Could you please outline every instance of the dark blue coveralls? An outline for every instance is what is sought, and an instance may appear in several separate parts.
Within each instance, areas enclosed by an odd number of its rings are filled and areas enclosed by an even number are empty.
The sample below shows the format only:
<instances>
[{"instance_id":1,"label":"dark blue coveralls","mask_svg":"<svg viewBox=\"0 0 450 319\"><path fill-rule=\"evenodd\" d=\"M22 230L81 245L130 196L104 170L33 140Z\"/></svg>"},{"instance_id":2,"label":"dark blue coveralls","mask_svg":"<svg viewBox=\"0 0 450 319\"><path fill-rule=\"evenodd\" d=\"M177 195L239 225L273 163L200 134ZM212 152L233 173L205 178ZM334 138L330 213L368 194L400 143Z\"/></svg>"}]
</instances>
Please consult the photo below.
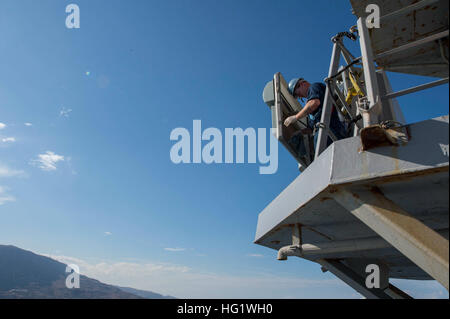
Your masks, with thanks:
<instances>
[{"instance_id":1,"label":"dark blue coveralls","mask_svg":"<svg viewBox=\"0 0 450 319\"><path fill-rule=\"evenodd\" d=\"M326 89L326 84L317 82L312 84L311 84L308 90L306 99L308 103L310 100L319 99L320 101L320 105L313 113L309 114L308 123L309 127L314 130L315 124L320 123L324 101ZM337 112L334 105L333 105L329 127L331 131L336 137L338 140L341 139L346 138L346 132L345 127L339 119ZM294 148L297 152L300 157L305 156L306 152L305 146L303 144L303 139L300 134L299 135L295 135L288 141ZM315 130L314 139L314 147L316 148L317 141L318 137L318 130ZM327 147L334 141L328 136L327 143Z\"/></svg>"}]
</instances>

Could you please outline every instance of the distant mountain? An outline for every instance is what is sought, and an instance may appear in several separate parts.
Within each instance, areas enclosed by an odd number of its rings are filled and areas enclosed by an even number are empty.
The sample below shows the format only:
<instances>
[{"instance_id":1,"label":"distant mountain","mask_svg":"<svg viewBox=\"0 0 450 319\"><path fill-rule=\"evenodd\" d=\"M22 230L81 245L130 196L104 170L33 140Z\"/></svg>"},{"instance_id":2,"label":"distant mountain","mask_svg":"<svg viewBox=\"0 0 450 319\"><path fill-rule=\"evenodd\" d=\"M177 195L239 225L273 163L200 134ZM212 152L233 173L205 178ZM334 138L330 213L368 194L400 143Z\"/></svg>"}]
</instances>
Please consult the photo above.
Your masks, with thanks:
<instances>
[{"instance_id":1,"label":"distant mountain","mask_svg":"<svg viewBox=\"0 0 450 319\"><path fill-rule=\"evenodd\" d=\"M65 299L73 298L78 299L117 299L168 298L156 293L136 290L129 288L120 288L115 286L104 284L97 280L81 275L80 276L80 288L68 289L65 284L66 278L69 274L65 272L66 265L47 257L35 254L31 252L12 246L0 245L0 299L8 299L25 298L30 299L41 298L46 299L50 298Z\"/></svg>"},{"instance_id":2,"label":"distant mountain","mask_svg":"<svg viewBox=\"0 0 450 319\"><path fill-rule=\"evenodd\" d=\"M147 299L178 299L172 296L166 296L156 293L150 291L140 290L132 288L122 287L116 286L120 289L124 291L141 297Z\"/></svg>"}]
</instances>

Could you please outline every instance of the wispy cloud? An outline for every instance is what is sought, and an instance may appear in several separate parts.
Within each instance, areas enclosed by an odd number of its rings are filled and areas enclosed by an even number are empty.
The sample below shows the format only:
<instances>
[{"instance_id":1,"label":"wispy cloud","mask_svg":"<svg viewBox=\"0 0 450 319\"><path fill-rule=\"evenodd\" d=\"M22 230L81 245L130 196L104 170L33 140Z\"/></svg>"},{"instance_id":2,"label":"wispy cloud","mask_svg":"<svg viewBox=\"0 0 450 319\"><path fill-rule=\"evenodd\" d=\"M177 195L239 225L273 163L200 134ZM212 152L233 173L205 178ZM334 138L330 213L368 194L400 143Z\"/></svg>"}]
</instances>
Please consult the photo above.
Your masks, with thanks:
<instances>
[{"instance_id":1,"label":"wispy cloud","mask_svg":"<svg viewBox=\"0 0 450 319\"><path fill-rule=\"evenodd\" d=\"M179 252L184 251L187 249L183 248L164 248L164 250L172 252Z\"/></svg>"},{"instance_id":2,"label":"wispy cloud","mask_svg":"<svg viewBox=\"0 0 450 319\"><path fill-rule=\"evenodd\" d=\"M21 177L25 176L25 172L21 170L18 170L12 169L7 166L0 163L0 177Z\"/></svg>"},{"instance_id":3,"label":"wispy cloud","mask_svg":"<svg viewBox=\"0 0 450 319\"><path fill-rule=\"evenodd\" d=\"M25 171L12 169L5 165L1 163L0 164L0 178L22 177L26 177ZM8 188L0 185L0 205L4 205L7 202L12 202L17 201L15 197L6 192L10 189Z\"/></svg>"},{"instance_id":4,"label":"wispy cloud","mask_svg":"<svg viewBox=\"0 0 450 319\"><path fill-rule=\"evenodd\" d=\"M7 202L12 202L16 200L15 197L8 194L6 192L8 189L6 187L0 186L0 205L4 205Z\"/></svg>"},{"instance_id":5,"label":"wispy cloud","mask_svg":"<svg viewBox=\"0 0 450 319\"><path fill-rule=\"evenodd\" d=\"M70 109L63 107L60 111L59 115L60 117L64 117L68 118L70 113L72 112L72 109Z\"/></svg>"},{"instance_id":6,"label":"wispy cloud","mask_svg":"<svg viewBox=\"0 0 450 319\"><path fill-rule=\"evenodd\" d=\"M106 231L108 232L104 232L105 235L107 236L111 236L112 234L113 233Z\"/></svg>"},{"instance_id":7,"label":"wispy cloud","mask_svg":"<svg viewBox=\"0 0 450 319\"><path fill-rule=\"evenodd\" d=\"M299 276L293 277L260 273L248 275L235 275L224 273L214 273L202 271L181 265L156 262L125 262L87 261L82 259L64 256L49 256L52 258L67 264L76 264L80 268L80 273L108 284L130 287L152 291L166 295L170 295L180 298L305 298L356 298L353 290L331 275L324 275L324 279L306 279Z\"/></svg>"},{"instance_id":8,"label":"wispy cloud","mask_svg":"<svg viewBox=\"0 0 450 319\"><path fill-rule=\"evenodd\" d=\"M133 261L122 262L95 260L87 261L83 259L65 256L48 256L65 264L76 264L80 269L80 273L108 284L123 286L152 291L166 295L170 295L180 298L231 298L235 299L246 298L268 299L277 298L336 298L340 299L345 298L358 299L362 297L355 291L329 273L321 274L319 278L305 278L300 274L293 276L268 273L253 272L248 275L242 275L225 273L209 272L181 265L157 262ZM435 281L394 280L395 285L417 298L441 298L448 299L448 292Z\"/></svg>"},{"instance_id":9,"label":"wispy cloud","mask_svg":"<svg viewBox=\"0 0 450 319\"><path fill-rule=\"evenodd\" d=\"M30 127L28 126L32 126L32 123L27 122L25 123L24 124L24 125Z\"/></svg>"},{"instance_id":10,"label":"wispy cloud","mask_svg":"<svg viewBox=\"0 0 450 319\"><path fill-rule=\"evenodd\" d=\"M40 168L45 171L53 171L57 169L56 164L60 161L64 161L64 156L55 154L54 152L48 151L46 153L38 155L37 159L35 159L31 160L30 164L34 165Z\"/></svg>"},{"instance_id":11,"label":"wispy cloud","mask_svg":"<svg viewBox=\"0 0 450 319\"><path fill-rule=\"evenodd\" d=\"M5 129L7 125L5 124L0 122L0 130L4 129L4 127Z\"/></svg>"},{"instance_id":12,"label":"wispy cloud","mask_svg":"<svg viewBox=\"0 0 450 319\"><path fill-rule=\"evenodd\" d=\"M4 143L12 143L16 141L17 140L13 137L6 137L4 138L3 138L0 140Z\"/></svg>"}]
</instances>

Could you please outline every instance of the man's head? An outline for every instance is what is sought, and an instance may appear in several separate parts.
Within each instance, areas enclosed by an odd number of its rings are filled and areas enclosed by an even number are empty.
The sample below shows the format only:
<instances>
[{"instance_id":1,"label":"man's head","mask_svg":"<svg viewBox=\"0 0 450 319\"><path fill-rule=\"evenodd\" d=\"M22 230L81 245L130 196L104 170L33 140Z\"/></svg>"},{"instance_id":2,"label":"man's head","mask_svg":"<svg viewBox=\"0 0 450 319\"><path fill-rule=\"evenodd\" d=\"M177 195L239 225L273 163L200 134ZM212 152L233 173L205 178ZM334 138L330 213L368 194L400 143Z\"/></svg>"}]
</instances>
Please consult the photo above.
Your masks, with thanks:
<instances>
[{"instance_id":1,"label":"man's head","mask_svg":"<svg viewBox=\"0 0 450 319\"><path fill-rule=\"evenodd\" d=\"M302 98L307 97L307 93L310 85L311 84L302 78L295 78L290 81L290 82L288 87L291 94L296 98Z\"/></svg>"}]
</instances>

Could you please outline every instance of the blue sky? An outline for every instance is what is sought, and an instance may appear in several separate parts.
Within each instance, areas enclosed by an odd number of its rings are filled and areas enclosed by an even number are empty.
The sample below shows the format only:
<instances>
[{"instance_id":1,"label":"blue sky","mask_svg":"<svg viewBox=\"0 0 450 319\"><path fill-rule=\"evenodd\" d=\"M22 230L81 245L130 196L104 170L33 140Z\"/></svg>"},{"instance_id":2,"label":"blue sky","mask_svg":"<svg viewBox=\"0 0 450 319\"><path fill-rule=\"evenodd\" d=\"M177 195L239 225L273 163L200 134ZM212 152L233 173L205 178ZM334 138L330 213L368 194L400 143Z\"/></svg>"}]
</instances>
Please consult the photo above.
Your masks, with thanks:
<instances>
[{"instance_id":1,"label":"blue sky","mask_svg":"<svg viewBox=\"0 0 450 319\"><path fill-rule=\"evenodd\" d=\"M177 127L191 128L193 119L200 119L204 128L271 127L270 111L260 98L265 84L279 71L288 79L300 75L314 82L322 80L328 71L331 51L331 36L356 24L348 1L209 1L205 0L175 1L93 1L77 0L81 13L81 29L67 29L65 7L72 2L59 0L25 1L2 0L0 6L0 124L0 240L0 244L10 244L65 260L78 260L89 274L107 282L184 297L339 297L358 298L358 294L336 281L332 275L321 273L319 265L293 258L283 263L276 261L276 252L253 244L258 213L297 176L296 163L283 148L279 147L279 169L275 175L258 175L258 164L210 165L174 165L170 159L170 132ZM399 99L409 123L447 114L449 100L448 85ZM433 283L400 283L416 296L448 297L448 293ZM421 83L428 79L393 74L391 79L394 90Z\"/></svg>"}]
</instances>

